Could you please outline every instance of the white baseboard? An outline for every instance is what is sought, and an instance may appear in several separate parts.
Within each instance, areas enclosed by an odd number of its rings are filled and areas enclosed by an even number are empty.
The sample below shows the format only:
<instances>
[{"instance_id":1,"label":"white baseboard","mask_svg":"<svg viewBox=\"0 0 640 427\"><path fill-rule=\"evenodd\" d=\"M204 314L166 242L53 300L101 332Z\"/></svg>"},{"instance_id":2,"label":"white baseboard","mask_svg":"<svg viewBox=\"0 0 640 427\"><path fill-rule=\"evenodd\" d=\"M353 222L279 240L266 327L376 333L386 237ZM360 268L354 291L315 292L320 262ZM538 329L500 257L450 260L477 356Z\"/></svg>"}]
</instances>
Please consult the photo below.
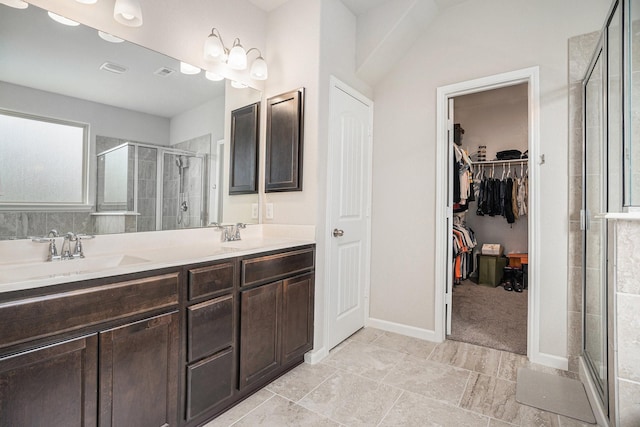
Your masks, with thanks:
<instances>
[{"instance_id":1,"label":"white baseboard","mask_svg":"<svg viewBox=\"0 0 640 427\"><path fill-rule=\"evenodd\" d=\"M322 347L322 348L308 352L304 355L304 359L305 363L312 364L316 364L323 360L324 358L328 356L329 352L326 349L326 347Z\"/></svg>"},{"instance_id":2,"label":"white baseboard","mask_svg":"<svg viewBox=\"0 0 640 427\"><path fill-rule=\"evenodd\" d=\"M583 358L579 357L579 369L580 379L584 385L587 396L597 422L599 426L608 427L609 425L608 418L597 393L595 386L591 377L588 372Z\"/></svg>"},{"instance_id":3,"label":"white baseboard","mask_svg":"<svg viewBox=\"0 0 640 427\"><path fill-rule=\"evenodd\" d=\"M568 370L568 358L549 354L545 353L534 353L529 355L529 358L531 362L542 365L562 370Z\"/></svg>"},{"instance_id":4,"label":"white baseboard","mask_svg":"<svg viewBox=\"0 0 640 427\"><path fill-rule=\"evenodd\" d=\"M437 337L435 331L406 325L373 318L369 318L366 323L366 326L390 332L434 342L442 342Z\"/></svg>"}]
</instances>

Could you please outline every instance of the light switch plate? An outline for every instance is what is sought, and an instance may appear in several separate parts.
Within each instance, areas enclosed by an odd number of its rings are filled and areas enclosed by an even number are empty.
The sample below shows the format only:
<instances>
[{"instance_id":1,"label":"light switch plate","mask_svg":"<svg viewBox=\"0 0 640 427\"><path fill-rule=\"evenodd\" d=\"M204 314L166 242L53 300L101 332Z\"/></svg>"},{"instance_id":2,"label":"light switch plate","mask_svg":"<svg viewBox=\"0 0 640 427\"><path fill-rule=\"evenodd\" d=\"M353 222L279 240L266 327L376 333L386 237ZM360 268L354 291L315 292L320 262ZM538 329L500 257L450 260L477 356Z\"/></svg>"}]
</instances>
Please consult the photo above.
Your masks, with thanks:
<instances>
[{"instance_id":1,"label":"light switch plate","mask_svg":"<svg viewBox=\"0 0 640 427\"><path fill-rule=\"evenodd\" d=\"M267 203L266 206L266 219L273 219L274 215L274 208L273 203Z\"/></svg>"},{"instance_id":2,"label":"light switch plate","mask_svg":"<svg viewBox=\"0 0 640 427\"><path fill-rule=\"evenodd\" d=\"M251 206L251 215L252 219L258 219L259 214L258 205L257 203L253 203Z\"/></svg>"}]
</instances>

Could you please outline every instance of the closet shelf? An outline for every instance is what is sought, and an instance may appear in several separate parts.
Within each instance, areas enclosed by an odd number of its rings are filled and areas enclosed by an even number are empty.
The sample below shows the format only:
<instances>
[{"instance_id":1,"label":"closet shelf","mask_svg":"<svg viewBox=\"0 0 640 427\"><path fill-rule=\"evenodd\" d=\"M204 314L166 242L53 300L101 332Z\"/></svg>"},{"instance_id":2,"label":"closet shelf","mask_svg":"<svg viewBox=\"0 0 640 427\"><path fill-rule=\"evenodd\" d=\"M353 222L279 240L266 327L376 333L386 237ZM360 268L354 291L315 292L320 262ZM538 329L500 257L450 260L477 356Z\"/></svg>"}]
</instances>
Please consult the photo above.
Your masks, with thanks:
<instances>
[{"instance_id":1,"label":"closet shelf","mask_svg":"<svg viewBox=\"0 0 640 427\"><path fill-rule=\"evenodd\" d=\"M527 163L529 159L525 157L525 159L502 160L480 161L471 161L472 165L486 165L507 164L522 164Z\"/></svg>"}]
</instances>

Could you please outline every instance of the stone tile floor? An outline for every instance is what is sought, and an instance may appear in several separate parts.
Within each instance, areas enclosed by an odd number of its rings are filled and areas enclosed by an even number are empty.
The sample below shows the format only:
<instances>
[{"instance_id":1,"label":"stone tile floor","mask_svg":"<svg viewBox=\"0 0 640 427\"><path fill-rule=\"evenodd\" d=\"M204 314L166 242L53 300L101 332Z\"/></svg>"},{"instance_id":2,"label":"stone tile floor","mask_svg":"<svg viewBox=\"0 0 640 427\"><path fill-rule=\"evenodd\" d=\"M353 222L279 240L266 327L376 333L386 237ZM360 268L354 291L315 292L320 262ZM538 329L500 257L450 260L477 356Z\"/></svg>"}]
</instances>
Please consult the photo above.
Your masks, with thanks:
<instances>
[{"instance_id":1,"label":"stone tile floor","mask_svg":"<svg viewBox=\"0 0 640 427\"><path fill-rule=\"evenodd\" d=\"M454 426L478 426L487 427L522 426L576 427L589 425L578 421L517 403L515 399L517 368L525 367L559 375L570 376L574 374L529 363L525 356L448 340L439 344L365 327L330 352L328 357L316 365L302 364L207 424L204 427L233 426Z\"/></svg>"}]
</instances>

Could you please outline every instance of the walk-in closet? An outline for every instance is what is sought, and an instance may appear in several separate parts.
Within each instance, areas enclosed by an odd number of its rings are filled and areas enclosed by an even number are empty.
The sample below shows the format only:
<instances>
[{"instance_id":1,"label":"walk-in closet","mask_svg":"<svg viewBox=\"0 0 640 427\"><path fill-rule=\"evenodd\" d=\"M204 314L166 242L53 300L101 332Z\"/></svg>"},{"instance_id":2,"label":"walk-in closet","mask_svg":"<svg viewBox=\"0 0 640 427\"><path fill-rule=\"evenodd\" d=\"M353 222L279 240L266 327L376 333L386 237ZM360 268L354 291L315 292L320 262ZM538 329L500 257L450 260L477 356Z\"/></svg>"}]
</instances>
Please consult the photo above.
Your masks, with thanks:
<instances>
[{"instance_id":1,"label":"walk-in closet","mask_svg":"<svg viewBox=\"0 0 640 427\"><path fill-rule=\"evenodd\" d=\"M451 190L453 195L453 236L451 332L447 338L521 354L527 354L528 280L528 165L528 84L522 83L515 85L458 96L453 99L454 122L452 144Z\"/></svg>"}]
</instances>

